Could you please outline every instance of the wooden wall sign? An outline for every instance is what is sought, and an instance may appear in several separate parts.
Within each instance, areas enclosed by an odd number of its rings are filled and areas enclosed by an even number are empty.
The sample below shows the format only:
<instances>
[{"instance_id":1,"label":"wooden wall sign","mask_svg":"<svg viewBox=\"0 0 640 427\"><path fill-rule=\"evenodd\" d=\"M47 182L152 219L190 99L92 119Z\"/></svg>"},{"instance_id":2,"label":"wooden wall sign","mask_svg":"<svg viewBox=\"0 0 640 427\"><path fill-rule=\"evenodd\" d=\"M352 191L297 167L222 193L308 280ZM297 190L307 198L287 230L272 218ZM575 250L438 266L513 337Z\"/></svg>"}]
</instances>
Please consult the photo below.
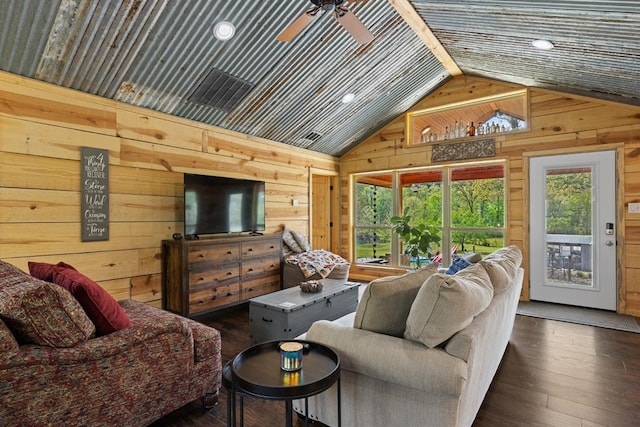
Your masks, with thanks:
<instances>
[{"instance_id":1,"label":"wooden wall sign","mask_svg":"<svg viewBox=\"0 0 640 427\"><path fill-rule=\"evenodd\" d=\"M445 144L434 144L432 151L432 162L437 162L458 160L480 158L491 157L495 157L496 153L495 148L495 140L494 138L479 140Z\"/></svg>"},{"instance_id":2,"label":"wooden wall sign","mask_svg":"<svg viewBox=\"0 0 640 427\"><path fill-rule=\"evenodd\" d=\"M81 222L82 226L81 237L81 241L98 241L109 240L109 165L108 150L85 147L81 147Z\"/></svg>"}]
</instances>

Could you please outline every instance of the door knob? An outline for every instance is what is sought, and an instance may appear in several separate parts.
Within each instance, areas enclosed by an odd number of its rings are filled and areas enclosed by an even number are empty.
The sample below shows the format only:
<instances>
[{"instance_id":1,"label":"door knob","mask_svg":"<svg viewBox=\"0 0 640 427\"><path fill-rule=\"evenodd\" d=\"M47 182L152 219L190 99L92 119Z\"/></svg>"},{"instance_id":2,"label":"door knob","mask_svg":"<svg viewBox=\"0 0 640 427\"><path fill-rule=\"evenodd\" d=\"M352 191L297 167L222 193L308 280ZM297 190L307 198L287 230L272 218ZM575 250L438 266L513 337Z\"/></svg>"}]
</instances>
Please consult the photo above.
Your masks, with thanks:
<instances>
[{"instance_id":1,"label":"door knob","mask_svg":"<svg viewBox=\"0 0 640 427\"><path fill-rule=\"evenodd\" d=\"M609 240L608 239L605 243L606 246L613 246L613 241Z\"/></svg>"}]
</instances>

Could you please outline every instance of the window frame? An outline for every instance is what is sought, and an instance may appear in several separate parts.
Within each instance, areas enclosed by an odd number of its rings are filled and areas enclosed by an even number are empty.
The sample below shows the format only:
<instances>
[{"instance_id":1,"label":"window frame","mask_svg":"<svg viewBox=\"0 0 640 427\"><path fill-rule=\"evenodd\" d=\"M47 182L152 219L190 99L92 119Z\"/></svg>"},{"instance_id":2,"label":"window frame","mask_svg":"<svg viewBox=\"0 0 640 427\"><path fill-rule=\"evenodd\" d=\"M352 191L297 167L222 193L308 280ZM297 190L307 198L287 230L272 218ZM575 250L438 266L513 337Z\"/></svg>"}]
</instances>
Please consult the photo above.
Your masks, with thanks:
<instances>
[{"instance_id":1,"label":"window frame","mask_svg":"<svg viewBox=\"0 0 640 427\"><path fill-rule=\"evenodd\" d=\"M392 215L401 215L403 203L402 196L402 189L400 185L400 176L406 173L438 170L442 171L442 224L436 226L441 230L441 250L443 258L443 267L451 264L451 248L453 244L453 232L480 232L494 233L498 232L502 234L503 244L507 245L508 204L507 169L506 159L494 159L492 160L450 164L434 165L416 168L409 168L359 173L352 174L350 182L352 186L351 221L351 237L352 247L351 254L354 264L375 268L380 264L358 262L357 253L357 242L358 230L365 228L373 228L369 225L365 226L356 224L357 197L355 196L359 177L366 176L386 175L391 174L392 178ZM458 169L470 168L492 165L501 166L503 183L503 224L499 227L452 226L451 213L452 173ZM400 264L400 239L395 233L391 233L391 257L390 262L384 265L399 268L405 268L408 266ZM377 229L391 230L391 225L375 225Z\"/></svg>"}]
</instances>

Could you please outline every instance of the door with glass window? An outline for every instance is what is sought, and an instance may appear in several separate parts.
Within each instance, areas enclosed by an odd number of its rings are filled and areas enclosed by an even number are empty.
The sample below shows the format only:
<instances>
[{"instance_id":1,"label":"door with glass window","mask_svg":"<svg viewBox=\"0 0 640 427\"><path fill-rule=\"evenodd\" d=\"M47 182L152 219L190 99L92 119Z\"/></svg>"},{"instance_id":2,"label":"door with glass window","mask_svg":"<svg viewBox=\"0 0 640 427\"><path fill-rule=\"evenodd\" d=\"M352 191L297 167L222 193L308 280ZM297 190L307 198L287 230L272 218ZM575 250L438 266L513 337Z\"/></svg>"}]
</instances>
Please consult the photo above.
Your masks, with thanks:
<instances>
[{"instance_id":1,"label":"door with glass window","mask_svg":"<svg viewBox=\"0 0 640 427\"><path fill-rule=\"evenodd\" d=\"M616 310L617 295L616 270L617 263L616 248L616 196L615 151L599 152L530 158L530 278L531 282L530 299L535 300L609 310Z\"/></svg>"}]
</instances>

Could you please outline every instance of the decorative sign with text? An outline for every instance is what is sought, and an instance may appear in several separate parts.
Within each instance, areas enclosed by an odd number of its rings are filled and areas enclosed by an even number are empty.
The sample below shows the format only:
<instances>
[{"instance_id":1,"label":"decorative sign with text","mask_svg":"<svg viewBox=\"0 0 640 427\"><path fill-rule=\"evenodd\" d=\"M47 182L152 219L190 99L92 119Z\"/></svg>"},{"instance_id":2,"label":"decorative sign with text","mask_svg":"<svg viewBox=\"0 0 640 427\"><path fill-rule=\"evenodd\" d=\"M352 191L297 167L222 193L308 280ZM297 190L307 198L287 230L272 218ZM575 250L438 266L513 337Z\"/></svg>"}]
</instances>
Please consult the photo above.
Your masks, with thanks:
<instances>
[{"instance_id":1,"label":"decorative sign with text","mask_svg":"<svg viewBox=\"0 0 640 427\"><path fill-rule=\"evenodd\" d=\"M81 147L81 210L82 224L81 241L98 241L109 240L109 171L108 150L99 149L87 147Z\"/></svg>"}]
</instances>

